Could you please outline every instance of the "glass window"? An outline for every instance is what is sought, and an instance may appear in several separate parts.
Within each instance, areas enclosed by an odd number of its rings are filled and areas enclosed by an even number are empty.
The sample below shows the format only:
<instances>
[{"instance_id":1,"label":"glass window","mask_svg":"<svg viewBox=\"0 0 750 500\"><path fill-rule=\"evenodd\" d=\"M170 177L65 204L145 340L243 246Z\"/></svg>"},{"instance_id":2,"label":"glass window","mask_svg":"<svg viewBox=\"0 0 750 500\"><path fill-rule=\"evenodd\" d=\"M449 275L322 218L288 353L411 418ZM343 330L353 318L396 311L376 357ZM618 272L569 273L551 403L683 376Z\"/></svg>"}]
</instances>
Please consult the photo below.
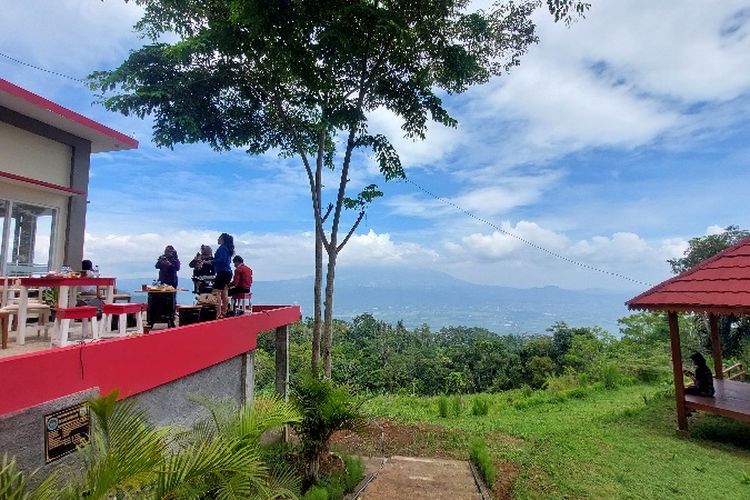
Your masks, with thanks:
<instances>
[{"instance_id":1,"label":"glass window","mask_svg":"<svg viewBox=\"0 0 750 500\"><path fill-rule=\"evenodd\" d=\"M15 202L10 204L10 217L8 221L8 241L4 246L6 250L7 265L6 270L9 275L27 275L46 272L50 269L51 261L51 253L56 215L56 209Z\"/></svg>"}]
</instances>

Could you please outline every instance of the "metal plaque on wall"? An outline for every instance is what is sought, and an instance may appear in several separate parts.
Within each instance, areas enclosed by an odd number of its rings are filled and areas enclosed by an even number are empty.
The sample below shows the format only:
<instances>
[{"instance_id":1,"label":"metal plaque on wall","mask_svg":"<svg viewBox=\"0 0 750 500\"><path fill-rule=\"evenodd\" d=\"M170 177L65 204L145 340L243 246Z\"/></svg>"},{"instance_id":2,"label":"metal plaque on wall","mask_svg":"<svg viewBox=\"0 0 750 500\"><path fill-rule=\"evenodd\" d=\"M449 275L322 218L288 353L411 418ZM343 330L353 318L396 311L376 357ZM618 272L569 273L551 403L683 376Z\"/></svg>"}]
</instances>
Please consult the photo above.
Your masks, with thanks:
<instances>
[{"instance_id":1,"label":"metal plaque on wall","mask_svg":"<svg viewBox=\"0 0 750 500\"><path fill-rule=\"evenodd\" d=\"M47 464L75 451L77 447L87 441L90 433L90 412L86 403L81 403L44 416L45 435L45 460Z\"/></svg>"}]
</instances>

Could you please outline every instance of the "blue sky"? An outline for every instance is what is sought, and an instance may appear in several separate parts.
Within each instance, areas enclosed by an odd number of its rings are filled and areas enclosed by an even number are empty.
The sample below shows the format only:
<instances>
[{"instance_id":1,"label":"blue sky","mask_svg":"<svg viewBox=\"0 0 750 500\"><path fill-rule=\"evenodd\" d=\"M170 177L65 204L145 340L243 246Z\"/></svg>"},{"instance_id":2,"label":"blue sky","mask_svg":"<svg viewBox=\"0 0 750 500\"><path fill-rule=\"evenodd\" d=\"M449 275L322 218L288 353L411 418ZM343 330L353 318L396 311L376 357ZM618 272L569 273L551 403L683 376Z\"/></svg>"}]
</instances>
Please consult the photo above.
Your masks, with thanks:
<instances>
[{"instance_id":1,"label":"blue sky","mask_svg":"<svg viewBox=\"0 0 750 500\"><path fill-rule=\"evenodd\" d=\"M750 1L720 0L607 2L594 0L587 18L569 28L552 23L544 12L537 13L540 41L511 73L459 96L445 96L445 103L461 124L456 130L432 125L426 141L415 143L402 137L399 120L384 110L371 114L371 128L387 134L397 146L412 180L496 225L572 259L654 283L670 275L665 259L681 255L688 239L730 224L750 227L747 194L750 169ZM105 272L123 277L147 276L153 273L153 262L165 244L174 244L186 262L202 243L214 244L219 231L237 234L238 248L262 281L310 275L312 263L311 219L306 179L298 162L269 155L253 158L240 151L219 154L202 145L177 146L173 151L155 148L150 141L150 121L109 113L97 106L91 93L79 84L0 59L2 77L133 136L141 142L139 150L93 156L86 252ZM525 287L551 285L572 288L639 289L632 283L581 269L543 254L426 196L409 184L383 183L366 157L356 165L352 184L379 183L387 195L372 207L360 230L341 255L341 265L427 267L478 283ZM7 0L0 23L0 52L68 75L84 76L93 70L113 68L143 42L130 29L141 15L134 2L77 0Z\"/></svg>"}]
</instances>

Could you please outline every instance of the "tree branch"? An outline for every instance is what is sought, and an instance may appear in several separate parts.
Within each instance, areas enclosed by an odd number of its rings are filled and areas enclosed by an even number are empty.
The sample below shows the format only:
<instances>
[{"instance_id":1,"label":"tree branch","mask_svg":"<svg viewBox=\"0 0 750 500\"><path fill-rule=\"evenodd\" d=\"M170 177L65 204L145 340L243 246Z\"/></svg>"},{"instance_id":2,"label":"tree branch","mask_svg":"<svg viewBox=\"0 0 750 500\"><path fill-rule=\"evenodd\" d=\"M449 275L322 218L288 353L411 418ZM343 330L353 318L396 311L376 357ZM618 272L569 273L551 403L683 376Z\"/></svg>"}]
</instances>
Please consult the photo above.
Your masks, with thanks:
<instances>
[{"instance_id":1,"label":"tree branch","mask_svg":"<svg viewBox=\"0 0 750 500\"><path fill-rule=\"evenodd\" d=\"M336 252L340 252L347 243L356 230L363 218L365 214L365 210L361 210L355 222L351 228L342 242L337 247Z\"/></svg>"},{"instance_id":2,"label":"tree branch","mask_svg":"<svg viewBox=\"0 0 750 500\"><path fill-rule=\"evenodd\" d=\"M321 221L324 223L327 219L331 213L332 210L334 206L333 203L329 203L325 214L322 218Z\"/></svg>"}]
</instances>

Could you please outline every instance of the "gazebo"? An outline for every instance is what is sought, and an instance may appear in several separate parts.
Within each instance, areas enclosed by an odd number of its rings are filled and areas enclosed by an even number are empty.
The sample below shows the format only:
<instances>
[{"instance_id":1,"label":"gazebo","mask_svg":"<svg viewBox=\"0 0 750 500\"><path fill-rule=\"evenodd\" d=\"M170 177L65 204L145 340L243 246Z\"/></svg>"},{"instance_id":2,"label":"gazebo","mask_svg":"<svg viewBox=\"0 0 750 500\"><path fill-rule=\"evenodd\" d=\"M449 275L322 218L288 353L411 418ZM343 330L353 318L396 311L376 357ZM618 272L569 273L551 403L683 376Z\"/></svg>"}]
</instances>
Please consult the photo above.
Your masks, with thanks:
<instances>
[{"instance_id":1,"label":"gazebo","mask_svg":"<svg viewBox=\"0 0 750 500\"><path fill-rule=\"evenodd\" d=\"M750 423L750 384L724 378L724 374L718 325L719 315L750 315L750 237L674 277L627 301L626 305L632 310L664 311L668 315L678 423L679 430L687 430L688 411L697 410L720 415ZM713 360L715 397L708 397L685 394L682 358L677 313L686 312L707 314L709 326Z\"/></svg>"}]
</instances>

